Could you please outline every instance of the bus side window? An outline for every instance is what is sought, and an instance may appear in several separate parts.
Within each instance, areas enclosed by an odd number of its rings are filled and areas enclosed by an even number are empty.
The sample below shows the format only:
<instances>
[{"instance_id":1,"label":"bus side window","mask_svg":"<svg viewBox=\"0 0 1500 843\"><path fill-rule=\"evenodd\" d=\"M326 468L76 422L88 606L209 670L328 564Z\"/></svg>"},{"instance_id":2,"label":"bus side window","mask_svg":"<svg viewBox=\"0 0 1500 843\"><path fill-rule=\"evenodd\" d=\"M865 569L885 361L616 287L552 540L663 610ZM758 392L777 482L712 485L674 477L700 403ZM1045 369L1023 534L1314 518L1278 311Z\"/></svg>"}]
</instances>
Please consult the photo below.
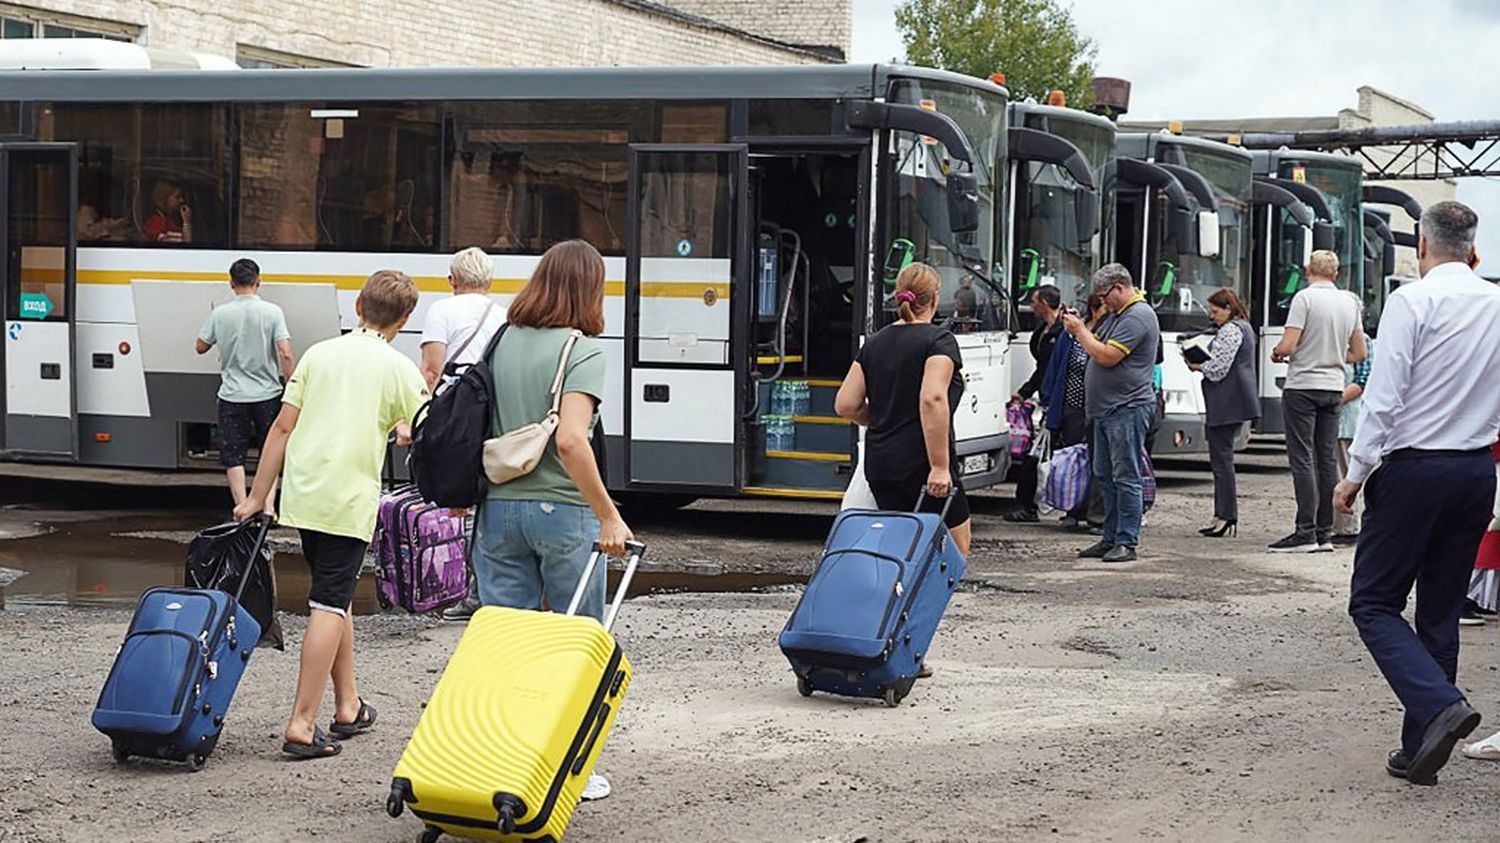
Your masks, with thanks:
<instances>
[{"instance_id":1,"label":"bus side window","mask_svg":"<svg viewBox=\"0 0 1500 843\"><path fill-rule=\"evenodd\" d=\"M319 103L247 105L240 108L240 157L239 247L247 248L316 249L350 251L427 251L435 247L441 128L437 105L360 105L353 107Z\"/></svg>"},{"instance_id":2,"label":"bus side window","mask_svg":"<svg viewBox=\"0 0 1500 843\"><path fill-rule=\"evenodd\" d=\"M606 255L624 255L628 204L628 144L648 140L653 114L645 104L632 101L591 102L514 101L483 103L452 103L454 118L453 156L449 166L451 207L447 237L449 249L477 244L492 252L538 254L558 242L573 238L586 239Z\"/></svg>"},{"instance_id":3,"label":"bus side window","mask_svg":"<svg viewBox=\"0 0 1500 843\"><path fill-rule=\"evenodd\" d=\"M76 142L79 147L78 241L85 244L188 245L221 248L227 245L229 164L226 130L228 113L226 105L167 103L108 105L63 103L37 108L36 140Z\"/></svg>"}]
</instances>

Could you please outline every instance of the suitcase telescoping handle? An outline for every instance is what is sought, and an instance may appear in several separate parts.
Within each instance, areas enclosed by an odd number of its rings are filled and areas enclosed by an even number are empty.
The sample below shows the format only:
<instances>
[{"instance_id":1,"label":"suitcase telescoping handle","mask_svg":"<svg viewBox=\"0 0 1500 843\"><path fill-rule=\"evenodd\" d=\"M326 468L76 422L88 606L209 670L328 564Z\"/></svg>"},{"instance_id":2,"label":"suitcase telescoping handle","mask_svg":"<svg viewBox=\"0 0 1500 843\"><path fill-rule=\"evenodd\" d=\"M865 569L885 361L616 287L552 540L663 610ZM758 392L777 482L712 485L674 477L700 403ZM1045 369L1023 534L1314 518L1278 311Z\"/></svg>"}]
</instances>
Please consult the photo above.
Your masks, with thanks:
<instances>
[{"instance_id":1,"label":"suitcase telescoping handle","mask_svg":"<svg viewBox=\"0 0 1500 843\"><path fill-rule=\"evenodd\" d=\"M949 493L946 497L940 515L940 520L946 523L947 516L952 503L956 496L956 488L950 487ZM923 501L929 497L925 486L923 486L920 492L913 510L915 512L920 512Z\"/></svg>"},{"instance_id":2,"label":"suitcase telescoping handle","mask_svg":"<svg viewBox=\"0 0 1500 843\"><path fill-rule=\"evenodd\" d=\"M606 613L603 624L606 631L610 631L641 559L646 549L645 544L637 541L628 541L626 545L626 565L617 588L616 593ZM590 556L565 614L571 615L576 614L586 589L591 581L595 570L605 556L599 543L595 542Z\"/></svg>"},{"instance_id":3,"label":"suitcase telescoping handle","mask_svg":"<svg viewBox=\"0 0 1500 843\"><path fill-rule=\"evenodd\" d=\"M268 539L269 533L274 524L274 519L270 516L263 513L252 517L250 521L257 526L256 538L244 571L233 597L236 604L240 603L244 591L254 569L257 561Z\"/></svg>"}]
</instances>

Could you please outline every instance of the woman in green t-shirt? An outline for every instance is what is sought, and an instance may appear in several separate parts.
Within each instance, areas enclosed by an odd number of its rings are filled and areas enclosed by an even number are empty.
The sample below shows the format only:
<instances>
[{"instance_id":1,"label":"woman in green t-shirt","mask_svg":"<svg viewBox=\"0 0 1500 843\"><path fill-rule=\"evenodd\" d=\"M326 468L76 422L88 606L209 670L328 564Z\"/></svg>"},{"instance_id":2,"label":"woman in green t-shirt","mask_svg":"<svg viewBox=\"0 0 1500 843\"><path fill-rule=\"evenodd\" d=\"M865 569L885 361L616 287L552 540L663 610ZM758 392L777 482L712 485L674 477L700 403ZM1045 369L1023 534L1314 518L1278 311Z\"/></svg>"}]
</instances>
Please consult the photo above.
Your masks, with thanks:
<instances>
[{"instance_id":1,"label":"woman in green t-shirt","mask_svg":"<svg viewBox=\"0 0 1500 843\"><path fill-rule=\"evenodd\" d=\"M575 240L555 245L545 253L529 281L508 307L508 322L491 361L495 382L496 436L545 419L552 406L552 388L567 341L575 330L583 334L572 348L564 368L558 428L535 470L502 484L492 485L479 515L478 552L474 567L481 604L541 610L544 598L553 611L562 611L570 603L596 539L607 554L621 557L632 534L606 490L590 442L605 384L605 355L597 337L604 329L605 263L596 249L584 241ZM602 620L606 594L605 572L601 566L584 594L579 611ZM585 790L585 798L607 796L609 784L596 774Z\"/></svg>"}]
</instances>

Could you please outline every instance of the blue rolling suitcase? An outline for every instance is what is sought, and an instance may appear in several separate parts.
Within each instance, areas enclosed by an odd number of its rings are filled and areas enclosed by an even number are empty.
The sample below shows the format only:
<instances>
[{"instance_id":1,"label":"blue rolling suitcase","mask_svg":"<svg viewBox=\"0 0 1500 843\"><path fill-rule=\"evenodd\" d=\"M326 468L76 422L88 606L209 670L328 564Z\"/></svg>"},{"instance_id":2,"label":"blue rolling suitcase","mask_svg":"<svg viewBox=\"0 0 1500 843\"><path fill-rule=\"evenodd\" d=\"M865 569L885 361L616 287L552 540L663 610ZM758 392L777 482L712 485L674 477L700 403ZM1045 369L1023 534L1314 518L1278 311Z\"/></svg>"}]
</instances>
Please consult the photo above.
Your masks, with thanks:
<instances>
[{"instance_id":1,"label":"blue rolling suitcase","mask_svg":"<svg viewBox=\"0 0 1500 843\"><path fill-rule=\"evenodd\" d=\"M262 631L258 622L238 603L254 561L247 563L235 595L213 589L153 588L143 594L92 716L93 726L111 738L114 758L122 763L132 756L186 762L193 772L202 769L217 742L231 701ZM256 561L269 533L272 519L263 516L243 526L258 531L250 559Z\"/></svg>"},{"instance_id":2,"label":"blue rolling suitcase","mask_svg":"<svg viewBox=\"0 0 1500 843\"><path fill-rule=\"evenodd\" d=\"M883 699L888 706L896 706L912 687L944 611L965 570L965 560L955 546L943 522L951 497L942 514L847 510L836 518L822 557L778 641L796 674L799 692L806 696L817 690L849 696Z\"/></svg>"}]
</instances>

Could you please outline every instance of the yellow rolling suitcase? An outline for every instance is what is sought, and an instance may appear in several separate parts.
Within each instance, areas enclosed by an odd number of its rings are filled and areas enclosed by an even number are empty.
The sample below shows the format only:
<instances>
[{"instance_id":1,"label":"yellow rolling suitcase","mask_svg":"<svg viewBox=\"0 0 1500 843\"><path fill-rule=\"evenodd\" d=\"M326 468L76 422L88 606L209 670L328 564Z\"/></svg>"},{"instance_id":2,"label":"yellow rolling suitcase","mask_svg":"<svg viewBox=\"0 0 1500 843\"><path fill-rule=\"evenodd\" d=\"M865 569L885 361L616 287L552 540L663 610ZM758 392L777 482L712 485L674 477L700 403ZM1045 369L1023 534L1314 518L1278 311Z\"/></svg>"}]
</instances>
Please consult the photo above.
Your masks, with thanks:
<instances>
[{"instance_id":1,"label":"yellow rolling suitcase","mask_svg":"<svg viewBox=\"0 0 1500 843\"><path fill-rule=\"evenodd\" d=\"M534 843L561 840L621 704L632 671L610 631L645 547L631 542L622 578L602 626L593 618L574 614L603 555L597 544L566 614L484 606L475 613L444 671L393 774L387 809L393 818L408 809L426 824L421 841L432 843L445 833L472 839Z\"/></svg>"}]
</instances>

